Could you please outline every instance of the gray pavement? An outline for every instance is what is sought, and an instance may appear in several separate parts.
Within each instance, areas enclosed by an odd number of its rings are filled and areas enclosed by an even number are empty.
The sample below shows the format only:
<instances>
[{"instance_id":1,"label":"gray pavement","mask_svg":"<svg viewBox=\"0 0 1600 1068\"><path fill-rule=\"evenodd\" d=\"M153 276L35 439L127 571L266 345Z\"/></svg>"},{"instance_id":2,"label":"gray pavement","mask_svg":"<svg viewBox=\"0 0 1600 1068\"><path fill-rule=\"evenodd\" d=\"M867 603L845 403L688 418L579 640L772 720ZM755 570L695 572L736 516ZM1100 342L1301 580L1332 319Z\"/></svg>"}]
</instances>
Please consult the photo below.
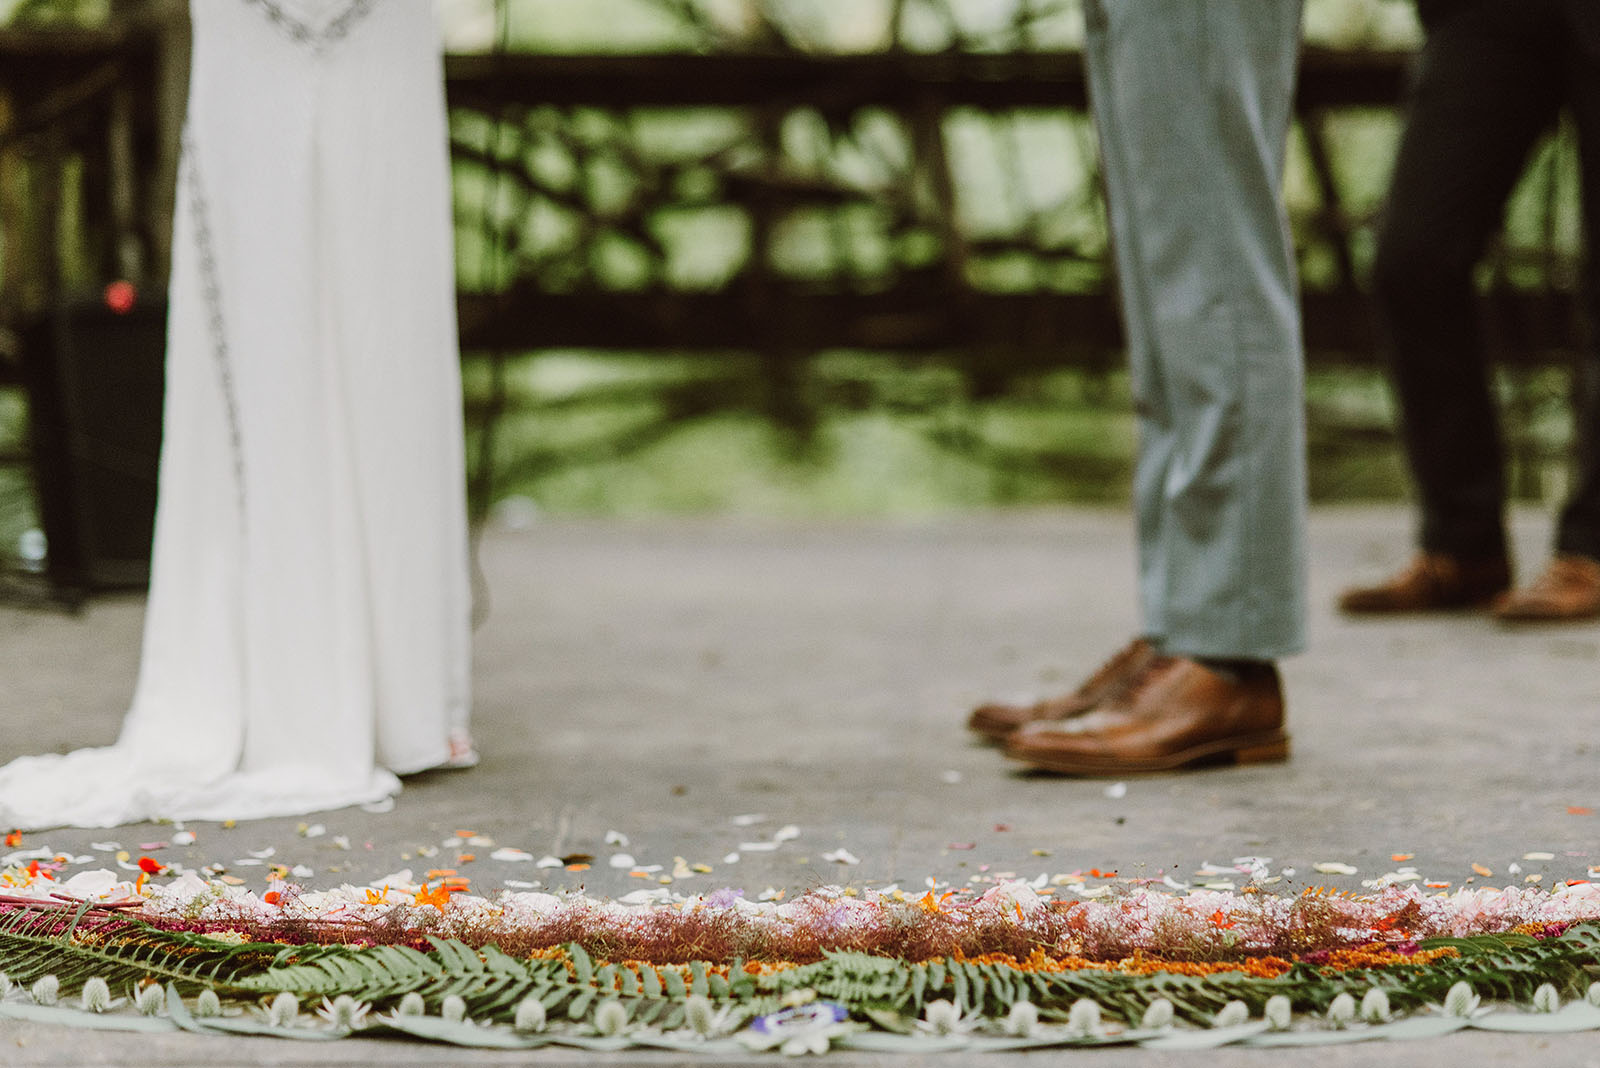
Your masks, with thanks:
<instances>
[{"instance_id":1,"label":"gray pavement","mask_svg":"<svg viewBox=\"0 0 1600 1068\"><path fill-rule=\"evenodd\" d=\"M235 863L270 845L276 861L313 868L310 886L363 881L401 869L456 868L481 891L534 882L617 896L655 883L609 866L608 831L624 833L637 864L671 870L676 856L714 870L675 882L674 889L800 890L827 883L924 885L1100 869L1202 882L1196 871L1246 856L1267 858L1285 893L1313 883L1351 889L1394 868L1401 853L1427 878L1455 886L1583 877L1600 858L1600 802L1593 723L1600 708L1600 624L1511 631L1479 615L1377 623L1342 620L1329 607L1337 588L1398 563L1409 549L1409 517L1398 506L1314 512L1313 648L1285 664L1295 754L1289 764L1142 777L1113 782L1024 775L964 731L965 710L985 697L1066 689L1135 632L1130 520L1120 511L1050 510L909 521L549 520L486 535L481 557L492 600L476 642L476 731L484 762L475 770L414 776L389 813L349 810L234 827L195 823L196 843L155 854L194 867L218 861L255 883L264 872ZM108 597L77 617L0 607L0 758L112 741L135 676L142 602ZM303 1043L110 1036L0 1021L0 1064L192 1064L517 1063L519 1059L386 1042ZM1545 1038L1470 1035L1415 1044L1332 1048L1272 1057L1305 1064L1424 1063L1535 1056L1545 1063L1600 1065L1600 1043L1591 1035ZM26 844L82 853L111 839L131 849L170 838L172 827L30 833ZM497 846L598 858L581 873L488 859ZM1542 564L1548 520L1532 513L1518 516L1516 533L1525 570ZM1097 1051L1096 1063L1168 1064L1155 1052ZM791 823L801 833L771 852L739 850ZM542 1050L521 1060L556 1064L594 1056ZM493 839L495 847L447 846L460 830ZM1355 876L1318 874L1313 865L1334 860L1357 867ZM834 1055L837 1064L890 1063L872 1055ZM842 847L861 861L853 866L822 859ZM325 826L318 838L296 833L301 822ZM766 820L737 827L731 818L755 813ZM1268 1055L1232 1051L1240 1063Z\"/></svg>"}]
</instances>

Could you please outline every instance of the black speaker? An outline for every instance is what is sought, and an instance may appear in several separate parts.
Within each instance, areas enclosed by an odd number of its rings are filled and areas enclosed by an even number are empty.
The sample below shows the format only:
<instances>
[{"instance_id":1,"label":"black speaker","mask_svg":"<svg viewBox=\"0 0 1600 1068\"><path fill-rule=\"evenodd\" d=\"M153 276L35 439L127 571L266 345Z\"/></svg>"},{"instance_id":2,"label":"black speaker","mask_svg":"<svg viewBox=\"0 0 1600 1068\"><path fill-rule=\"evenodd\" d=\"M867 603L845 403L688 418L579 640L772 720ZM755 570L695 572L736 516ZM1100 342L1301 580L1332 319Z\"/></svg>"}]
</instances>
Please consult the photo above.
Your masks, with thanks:
<instances>
[{"instance_id":1,"label":"black speaker","mask_svg":"<svg viewBox=\"0 0 1600 1068\"><path fill-rule=\"evenodd\" d=\"M23 334L23 368L28 399L33 466L41 519L48 544L47 573L58 589L83 591L144 587L148 582L160 451L166 334L166 303L161 297L135 296L123 283L100 296L67 300Z\"/></svg>"}]
</instances>

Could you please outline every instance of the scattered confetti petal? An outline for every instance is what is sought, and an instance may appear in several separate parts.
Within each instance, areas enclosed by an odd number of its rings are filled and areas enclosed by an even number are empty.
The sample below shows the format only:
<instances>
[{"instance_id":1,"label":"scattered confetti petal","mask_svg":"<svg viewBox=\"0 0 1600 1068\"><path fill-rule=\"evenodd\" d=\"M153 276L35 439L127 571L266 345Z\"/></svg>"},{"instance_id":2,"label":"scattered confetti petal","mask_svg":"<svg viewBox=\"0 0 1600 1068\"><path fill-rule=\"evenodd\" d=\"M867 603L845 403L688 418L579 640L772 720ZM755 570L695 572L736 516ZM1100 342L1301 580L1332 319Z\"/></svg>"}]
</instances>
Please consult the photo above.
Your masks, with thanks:
<instances>
[{"instance_id":1,"label":"scattered confetti petal","mask_svg":"<svg viewBox=\"0 0 1600 1068\"><path fill-rule=\"evenodd\" d=\"M1127 792L1127 784L1124 782L1117 782L1109 785L1104 789L1104 796L1110 799L1120 799L1126 796Z\"/></svg>"},{"instance_id":2,"label":"scattered confetti petal","mask_svg":"<svg viewBox=\"0 0 1600 1068\"><path fill-rule=\"evenodd\" d=\"M1315 871L1324 874L1347 875L1358 874L1358 868L1343 862L1332 861L1316 862L1313 866Z\"/></svg>"},{"instance_id":3,"label":"scattered confetti petal","mask_svg":"<svg viewBox=\"0 0 1600 1068\"><path fill-rule=\"evenodd\" d=\"M958 851L972 850L976 848L976 843L972 842L953 842L947 844L946 848L952 850L960 850Z\"/></svg>"},{"instance_id":4,"label":"scattered confetti petal","mask_svg":"<svg viewBox=\"0 0 1600 1068\"><path fill-rule=\"evenodd\" d=\"M769 819L768 815L757 813L737 815L732 817L730 822L735 826L740 827L746 827L756 825L765 822Z\"/></svg>"},{"instance_id":5,"label":"scattered confetti petal","mask_svg":"<svg viewBox=\"0 0 1600 1068\"><path fill-rule=\"evenodd\" d=\"M859 859L845 848L835 850L822 853L822 859L831 863L836 863L848 865L856 865L860 863Z\"/></svg>"},{"instance_id":6,"label":"scattered confetti petal","mask_svg":"<svg viewBox=\"0 0 1600 1068\"><path fill-rule=\"evenodd\" d=\"M616 869L633 869L636 865L636 860L631 854L623 853L616 853L611 856L608 863L611 868Z\"/></svg>"},{"instance_id":7,"label":"scattered confetti petal","mask_svg":"<svg viewBox=\"0 0 1600 1068\"><path fill-rule=\"evenodd\" d=\"M615 830L607 830L604 841L606 845L614 846L625 848L629 846L630 841L627 835Z\"/></svg>"},{"instance_id":8,"label":"scattered confetti petal","mask_svg":"<svg viewBox=\"0 0 1600 1068\"><path fill-rule=\"evenodd\" d=\"M1550 852L1544 852L1536 851L1525 853L1522 858L1523 860L1536 861L1547 861L1555 859L1555 854Z\"/></svg>"},{"instance_id":9,"label":"scattered confetti petal","mask_svg":"<svg viewBox=\"0 0 1600 1068\"><path fill-rule=\"evenodd\" d=\"M396 799L392 796L387 798L360 806L363 811L374 814L383 814L392 811L396 805Z\"/></svg>"},{"instance_id":10,"label":"scattered confetti petal","mask_svg":"<svg viewBox=\"0 0 1600 1068\"><path fill-rule=\"evenodd\" d=\"M1476 862L1471 864L1471 868L1479 877L1490 877L1494 874L1492 870L1486 866Z\"/></svg>"},{"instance_id":11,"label":"scattered confetti petal","mask_svg":"<svg viewBox=\"0 0 1600 1068\"><path fill-rule=\"evenodd\" d=\"M534 860L533 855L526 851L510 847L503 847L491 853L491 859L504 862L525 862Z\"/></svg>"},{"instance_id":12,"label":"scattered confetti petal","mask_svg":"<svg viewBox=\"0 0 1600 1068\"><path fill-rule=\"evenodd\" d=\"M1395 853L1390 856L1391 862L1400 863L1414 859L1414 854L1408 853Z\"/></svg>"},{"instance_id":13,"label":"scattered confetti petal","mask_svg":"<svg viewBox=\"0 0 1600 1068\"><path fill-rule=\"evenodd\" d=\"M196 840L196 836L194 832L189 830L180 830L173 835L171 840L173 845L182 846L192 845Z\"/></svg>"},{"instance_id":14,"label":"scattered confetti petal","mask_svg":"<svg viewBox=\"0 0 1600 1068\"><path fill-rule=\"evenodd\" d=\"M1569 806L1566 811L1571 815L1589 815L1593 812L1592 808L1585 806Z\"/></svg>"},{"instance_id":15,"label":"scattered confetti petal","mask_svg":"<svg viewBox=\"0 0 1600 1068\"><path fill-rule=\"evenodd\" d=\"M958 784L962 781L963 777L960 771L953 769L946 769L941 774L941 780L946 784L954 785Z\"/></svg>"}]
</instances>

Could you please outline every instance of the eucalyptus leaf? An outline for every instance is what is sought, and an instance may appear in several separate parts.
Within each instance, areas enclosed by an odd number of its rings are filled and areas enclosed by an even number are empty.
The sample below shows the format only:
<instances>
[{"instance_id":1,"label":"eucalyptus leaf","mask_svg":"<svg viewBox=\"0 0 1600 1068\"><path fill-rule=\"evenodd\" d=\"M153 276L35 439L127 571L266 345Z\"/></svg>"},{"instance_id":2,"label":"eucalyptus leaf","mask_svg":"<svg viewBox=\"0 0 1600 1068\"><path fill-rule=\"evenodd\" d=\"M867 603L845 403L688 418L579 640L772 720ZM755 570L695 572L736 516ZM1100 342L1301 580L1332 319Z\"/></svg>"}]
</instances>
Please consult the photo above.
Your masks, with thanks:
<instances>
[{"instance_id":1,"label":"eucalyptus leaf","mask_svg":"<svg viewBox=\"0 0 1600 1068\"><path fill-rule=\"evenodd\" d=\"M1262 1019L1234 1026L1174 1032L1139 1042L1140 1048L1166 1050L1201 1050L1218 1048L1239 1042L1267 1031L1269 1025Z\"/></svg>"},{"instance_id":2,"label":"eucalyptus leaf","mask_svg":"<svg viewBox=\"0 0 1600 1068\"><path fill-rule=\"evenodd\" d=\"M524 1035L508 1030L446 1020L439 1016L385 1018L381 1026L418 1038L469 1048L504 1049L531 1049L548 1044L551 1040L547 1035Z\"/></svg>"},{"instance_id":3,"label":"eucalyptus leaf","mask_svg":"<svg viewBox=\"0 0 1600 1068\"><path fill-rule=\"evenodd\" d=\"M1567 1033L1600 1029L1600 1009L1583 1002L1573 1002L1552 1013L1528 1013L1496 1012L1473 1018L1468 1023L1473 1028L1492 1031L1538 1033Z\"/></svg>"},{"instance_id":4,"label":"eucalyptus leaf","mask_svg":"<svg viewBox=\"0 0 1600 1068\"><path fill-rule=\"evenodd\" d=\"M1455 1032L1471 1025L1471 1021L1462 1018L1439 1016L1415 1016L1375 1027L1371 1030L1382 1032L1382 1037L1395 1040L1407 1040L1437 1037Z\"/></svg>"},{"instance_id":5,"label":"eucalyptus leaf","mask_svg":"<svg viewBox=\"0 0 1600 1068\"><path fill-rule=\"evenodd\" d=\"M969 1038L954 1035L940 1036L925 1034L896 1034L879 1031L865 1031L844 1036L834 1042L835 1047L867 1052L904 1053L939 1053L968 1049L972 1043Z\"/></svg>"},{"instance_id":6,"label":"eucalyptus leaf","mask_svg":"<svg viewBox=\"0 0 1600 1068\"><path fill-rule=\"evenodd\" d=\"M37 1022L95 1030L151 1033L175 1031L179 1028L172 1021L161 1017L107 1013L95 1013L63 1006L44 1006L26 1002L0 1002L0 1016Z\"/></svg>"}]
</instances>

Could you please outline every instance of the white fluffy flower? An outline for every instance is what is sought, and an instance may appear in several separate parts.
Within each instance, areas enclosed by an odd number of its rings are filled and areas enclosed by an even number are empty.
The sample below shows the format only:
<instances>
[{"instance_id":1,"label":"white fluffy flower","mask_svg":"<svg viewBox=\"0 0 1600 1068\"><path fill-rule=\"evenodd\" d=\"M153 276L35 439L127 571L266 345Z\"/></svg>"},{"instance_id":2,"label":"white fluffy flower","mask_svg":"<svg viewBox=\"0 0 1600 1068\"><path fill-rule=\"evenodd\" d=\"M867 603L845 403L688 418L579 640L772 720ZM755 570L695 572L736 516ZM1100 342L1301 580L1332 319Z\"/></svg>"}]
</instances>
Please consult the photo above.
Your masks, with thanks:
<instances>
[{"instance_id":1,"label":"white fluffy flower","mask_svg":"<svg viewBox=\"0 0 1600 1068\"><path fill-rule=\"evenodd\" d=\"M215 991L208 988L202 991L198 997L194 1009L194 1015L201 1018L218 1017L222 1015L222 1007L219 995Z\"/></svg>"},{"instance_id":2,"label":"white fluffy flower","mask_svg":"<svg viewBox=\"0 0 1600 1068\"><path fill-rule=\"evenodd\" d=\"M1559 994L1554 986L1548 982L1539 986L1532 995L1532 1006L1535 1012L1544 1013L1553 1013L1559 1009L1561 1003Z\"/></svg>"},{"instance_id":3,"label":"white fluffy flower","mask_svg":"<svg viewBox=\"0 0 1600 1068\"><path fill-rule=\"evenodd\" d=\"M613 998L602 1002L594 1011L593 1024L598 1034L608 1037L616 1036L626 1029L630 1017L625 1006L618 1000Z\"/></svg>"},{"instance_id":4,"label":"white fluffy flower","mask_svg":"<svg viewBox=\"0 0 1600 1068\"><path fill-rule=\"evenodd\" d=\"M1586 999L1589 1004L1596 1007L1600 1007L1600 981L1596 981L1590 985L1586 993Z\"/></svg>"},{"instance_id":5,"label":"white fluffy flower","mask_svg":"<svg viewBox=\"0 0 1600 1068\"><path fill-rule=\"evenodd\" d=\"M1166 998L1157 998L1148 1005L1141 1018L1140 1027L1145 1030L1161 1030L1172 1026L1175 1015L1174 1005Z\"/></svg>"},{"instance_id":6,"label":"white fluffy flower","mask_svg":"<svg viewBox=\"0 0 1600 1068\"><path fill-rule=\"evenodd\" d=\"M30 995L37 1004L49 1006L57 1004L59 994L59 979L53 974L46 974L38 979L30 988Z\"/></svg>"},{"instance_id":7,"label":"white fluffy flower","mask_svg":"<svg viewBox=\"0 0 1600 1068\"><path fill-rule=\"evenodd\" d=\"M1447 992L1443 1007L1446 1016L1464 1018L1471 1016L1478 1006L1480 999L1473 991L1471 986L1465 981L1458 981Z\"/></svg>"},{"instance_id":8,"label":"white fluffy flower","mask_svg":"<svg viewBox=\"0 0 1600 1068\"><path fill-rule=\"evenodd\" d=\"M1264 1007L1264 1017L1271 1030L1280 1031L1288 1030L1290 1026L1292 1017L1292 1001L1287 995L1278 994L1269 998Z\"/></svg>"},{"instance_id":9,"label":"white fluffy flower","mask_svg":"<svg viewBox=\"0 0 1600 1068\"><path fill-rule=\"evenodd\" d=\"M1360 1003L1359 1016L1362 1021L1371 1024L1380 1024L1388 1021L1392 1015L1390 1003L1386 990L1375 986L1368 989Z\"/></svg>"},{"instance_id":10,"label":"white fluffy flower","mask_svg":"<svg viewBox=\"0 0 1600 1068\"><path fill-rule=\"evenodd\" d=\"M150 982L136 988L134 996L134 1004L137 1011L141 1014L147 1016L155 1016L160 1014L165 1004L165 995L162 988L158 983Z\"/></svg>"},{"instance_id":11,"label":"white fluffy flower","mask_svg":"<svg viewBox=\"0 0 1600 1068\"><path fill-rule=\"evenodd\" d=\"M1224 1005L1213 1019L1213 1026L1219 1028L1239 1026L1247 1022L1250 1018L1249 1008L1243 1001L1233 1000Z\"/></svg>"},{"instance_id":12,"label":"white fluffy flower","mask_svg":"<svg viewBox=\"0 0 1600 1068\"><path fill-rule=\"evenodd\" d=\"M1037 1006L1026 1000L1019 1000L1012 1005L1002 1027L1008 1035L1019 1037L1032 1037L1037 1031L1039 1024L1039 1014Z\"/></svg>"},{"instance_id":13,"label":"white fluffy flower","mask_svg":"<svg viewBox=\"0 0 1600 1068\"><path fill-rule=\"evenodd\" d=\"M299 1015L299 1003L297 998L292 994L286 991L278 993L269 1005L267 1012L268 1023L276 1027L289 1027L295 1023Z\"/></svg>"},{"instance_id":14,"label":"white fluffy flower","mask_svg":"<svg viewBox=\"0 0 1600 1068\"><path fill-rule=\"evenodd\" d=\"M415 991L410 991L403 996L395 1011L397 1016L408 1017L419 1017L426 1014L426 1004L422 995Z\"/></svg>"},{"instance_id":15,"label":"white fluffy flower","mask_svg":"<svg viewBox=\"0 0 1600 1068\"><path fill-rule=\"evenodd\" d=\"M1326 1018L1334 1027L1343 1028L1354 1022L1357 1017L1357 1005L1352 995L1347 992L1341 992L1330 1003L1326 1012Z\"/></svg>"},{"instance_id":16,"label":"white fluffy flower","mask_svg":"<svg viewBox=\"0 0 1600 1068\"><path fill-rule=\"evenodd\" d=\"M922 1026L935 1034L946 1035L958 1032L962 1018L959 1010L950 1000L940 999L926 1003L924 1007Z\"/></svg>"},{"instance_id":17,"label":"white fluffy flower","mask_svg":"<svg viewBox=\"0 0 1600 1068\"><path fill-rule=\"evenodd\" d=\"M440 1010L441 1017L447 1021L454 1022L461 1022L465 1020L467 1007L464 999L457 995L449 995L443 1000Z\"/></svg>"},{"instance_id":18,"label":"white fluffy flower","mask_svg":"<svg viewBox=\"0 0 1600 1068\"><path fill-rule=\"evenodd\" d=\"M95 1013L103 1013L110 1010L112 1001L109 987L105 979L98 977L92 977L85 981L80 992L80 1004L84 1011Z\"/></svg>"},{"instance_id":19,"label":"white fluffy flower","mask_svg":"<svg viewBox=\"0 0 1600 1068\"><path fill-rule=\"evenodd\" d=\"M1067 1024L1070 1032L1079 1035L1092 1035L1099 1034L1102 1026L1100 1005L1091 998L1080 998L1070 1005Z\"/></svg>"},{"instance_id":20,"label":"white fluffy flower","mask_svg":"<svg viewBox=\"0 0 1600 1068\"><path fill-rule=\"evenodd\" d=\"M720 1030L723 1022L710 1000L702 995L692 995L685 999L684 1007L686 1024L694 1033L703 1037L712 1037Z\"/></svg>"},{"instance_id":21,"label":"white fluffy flower","mask_svg":"<svg viewBox=\"0 0 1600 1068\"><path fill-rule=\"evenodd\" d=\"M357 1001L351 995L339 994L331 1001L324 996L317 1015L337 1029L355 1030L365 1026L367 1015L371 1007L370 1003Z\"/></svg>"},{"instance_id":22,"label":"white fluffy flower","mask_svg":"<svg viewBox=\"0 0 1600 1068\"><path fill-rule=\"evenodd\" d=\"M538 998L530 996L525 998L518 1004L515 1014L513 1026L515 1031L526 1034L540 1032L545 1029L547 1022L547 1013L545 1007Z\"/></svg>"}]
</instances>

